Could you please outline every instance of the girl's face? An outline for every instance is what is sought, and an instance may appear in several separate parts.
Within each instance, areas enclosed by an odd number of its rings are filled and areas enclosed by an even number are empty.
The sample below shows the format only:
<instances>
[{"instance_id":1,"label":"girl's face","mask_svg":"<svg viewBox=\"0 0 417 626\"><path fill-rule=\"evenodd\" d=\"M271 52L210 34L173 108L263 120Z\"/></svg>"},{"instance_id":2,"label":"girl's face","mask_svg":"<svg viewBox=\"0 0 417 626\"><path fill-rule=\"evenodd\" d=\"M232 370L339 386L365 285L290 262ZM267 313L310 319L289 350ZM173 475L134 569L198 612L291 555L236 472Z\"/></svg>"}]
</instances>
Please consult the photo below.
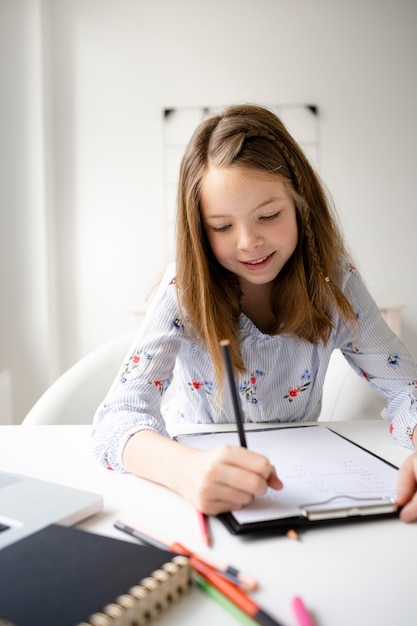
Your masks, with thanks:
<instances>
[{"instance_id":1,"label":"girl's face","mask_svg":"<svg viewBox=\"0 0 417 626\"><path fill-rule=\"evenodd\" d=\"M266 285L273 281L296 249L298 234L295 204L283 182L269 174L260 171L231 167L217 168L211 167L202 181L200 201L203 222L211 248L218 262L225 268L238 276L242 290L245 291L245 287Z\"/></svg>"}]
</instances>

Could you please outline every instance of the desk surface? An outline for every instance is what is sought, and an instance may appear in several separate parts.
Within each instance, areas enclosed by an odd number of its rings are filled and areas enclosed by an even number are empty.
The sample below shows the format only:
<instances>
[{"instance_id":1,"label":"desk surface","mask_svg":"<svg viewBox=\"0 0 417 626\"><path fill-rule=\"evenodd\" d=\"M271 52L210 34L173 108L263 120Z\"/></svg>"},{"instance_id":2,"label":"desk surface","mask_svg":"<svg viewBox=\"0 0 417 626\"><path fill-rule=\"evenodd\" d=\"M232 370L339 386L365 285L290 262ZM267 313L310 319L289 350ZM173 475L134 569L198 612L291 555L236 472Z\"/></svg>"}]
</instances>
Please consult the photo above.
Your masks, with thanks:
<instances>
[{"instance_id":1,"label":"desk surface","mask_svg":"<svg viewBox=\"0 0 417 626\"><path fill-rule=\"evenodd\" d=\"M211 555L231 564L256 577L261 586L253 596L259 604L287 626L297 626L290 604L294 595L301 595L314 616L317 626L391 626L397 624L412 626L416 624L415 596L412 590L413 566L417 561L417 524L407 525L397 520L358 523L305 531L297 542L282 536L254 538L232 536L217 519L210 519L214 546L210 549L203 546L194 509L175 494L159 486L129 475L123 475L100 468L90 454L90 426L0 426L0 469L34 476L101 493L104 498L104 510L80 524L82 528L123 539L130 539L112 527L118 517L149 529L170 541L178 540L201 554ZM328 423L333 429L399 466L410 452L401 448L391 440L386 424L381 420ZM238 623L216 603L196 589L157 621L162 626L172 624L208 626L217 623L227 626Z\"/></svg>"}]
</instances>

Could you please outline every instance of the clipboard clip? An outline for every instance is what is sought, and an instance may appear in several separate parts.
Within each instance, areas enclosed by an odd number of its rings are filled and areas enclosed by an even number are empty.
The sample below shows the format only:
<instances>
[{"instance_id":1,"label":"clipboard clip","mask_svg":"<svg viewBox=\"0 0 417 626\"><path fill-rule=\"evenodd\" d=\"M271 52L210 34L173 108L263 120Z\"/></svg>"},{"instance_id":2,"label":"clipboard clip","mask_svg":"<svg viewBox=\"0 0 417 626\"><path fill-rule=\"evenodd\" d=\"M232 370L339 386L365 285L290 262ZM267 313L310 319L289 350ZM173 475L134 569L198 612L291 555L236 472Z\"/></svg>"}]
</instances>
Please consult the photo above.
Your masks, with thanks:
<instances>
[{"instance_id":1,"label":"clipboard clip","mask_svg":"<svg viewBox=\"0 0 417 626\"><path fill-rule=\"evenodd\" d=\"M385 497L363 498L346 495L338 495L324 501L304 504L300 506L301 512L304 517L311 521L327 520L341 518L347 518L357 516L379 515L396 512L398 508L396 501L392 498ZM348 500L355 501L350 504L345 504L341 506L331 505L338 500Z\"/></svg>"}]
</instances>

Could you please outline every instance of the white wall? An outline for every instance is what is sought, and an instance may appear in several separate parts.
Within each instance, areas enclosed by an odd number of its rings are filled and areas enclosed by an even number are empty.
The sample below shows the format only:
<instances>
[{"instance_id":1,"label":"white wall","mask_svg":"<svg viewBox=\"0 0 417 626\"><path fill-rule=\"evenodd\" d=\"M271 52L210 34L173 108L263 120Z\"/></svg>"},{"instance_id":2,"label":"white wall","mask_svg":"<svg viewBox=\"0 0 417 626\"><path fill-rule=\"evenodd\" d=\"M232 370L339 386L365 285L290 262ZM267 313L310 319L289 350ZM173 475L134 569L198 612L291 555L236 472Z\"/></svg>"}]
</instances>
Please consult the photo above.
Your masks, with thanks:
<instances>
[{"instance_id":1,"label":"white wall","mask_svg":"<svg viewBox=\"0 0 417 626\"><path fill-rule=\"evenodd\" d=\"M412 0L173 0L0 0L1 137L0 206L1 267L0 366L13 370L15 420L19 421L51 380L89 350L133 325L130 309L142 303L166 261L164 239L162 109L173 106L226 104L244 101L264 103L316 103L320 108L322 175L334 197L350 246L378 303L405 303L402 338L417 357L417 292L415 284L417 213L415 203L417 124L416 37L417 3Z\"/></svg>"}]
</instances>

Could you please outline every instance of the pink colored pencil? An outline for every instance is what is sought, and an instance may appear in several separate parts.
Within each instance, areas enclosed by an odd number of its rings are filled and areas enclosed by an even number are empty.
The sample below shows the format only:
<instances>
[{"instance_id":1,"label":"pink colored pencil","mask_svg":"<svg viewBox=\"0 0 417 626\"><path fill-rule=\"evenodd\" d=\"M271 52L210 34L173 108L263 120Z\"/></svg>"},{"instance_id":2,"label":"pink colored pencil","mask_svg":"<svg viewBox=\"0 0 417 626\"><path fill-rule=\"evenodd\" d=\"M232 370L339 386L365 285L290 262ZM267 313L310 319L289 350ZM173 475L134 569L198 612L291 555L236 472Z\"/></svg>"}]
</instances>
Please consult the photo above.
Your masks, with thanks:
<instances>
[{"instance_id":1,"label":"pink colored pencil","mask_svg":"<svg viewBox=\"0 0 417 626\"><path fill-rule=\"evenodd\" d=\"M306 607L302 599L298 596L293 598L292 602L292 606L298 622L300 626L315 626L313 620Z\"/></svg>"}]
</instances>

